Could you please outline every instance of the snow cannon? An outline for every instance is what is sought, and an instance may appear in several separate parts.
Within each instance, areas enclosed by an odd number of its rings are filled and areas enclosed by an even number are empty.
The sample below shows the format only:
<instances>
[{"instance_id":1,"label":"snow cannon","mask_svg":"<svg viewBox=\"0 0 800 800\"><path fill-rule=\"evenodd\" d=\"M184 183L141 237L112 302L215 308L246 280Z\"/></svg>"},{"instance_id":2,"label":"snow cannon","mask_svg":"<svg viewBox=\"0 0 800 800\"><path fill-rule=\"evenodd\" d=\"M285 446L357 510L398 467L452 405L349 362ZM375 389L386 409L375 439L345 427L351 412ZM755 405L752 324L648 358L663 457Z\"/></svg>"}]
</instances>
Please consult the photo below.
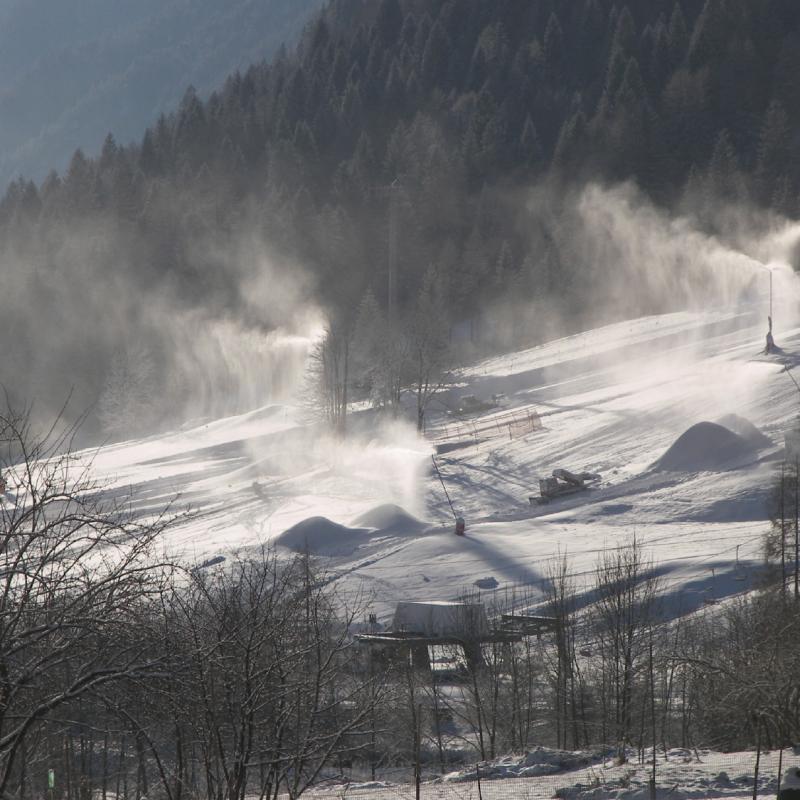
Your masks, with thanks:
<instances>
[{"instance_id":1,"label":"snow cannon","mask_svg":"<svg viewBox=\"0 0 800 800\"><path fill-rule=\"evenodd\" d=\"M465 521L463 517L457 517L455 521L455 535L460 536L465 536Z\"/></svg>"}]
</instances>

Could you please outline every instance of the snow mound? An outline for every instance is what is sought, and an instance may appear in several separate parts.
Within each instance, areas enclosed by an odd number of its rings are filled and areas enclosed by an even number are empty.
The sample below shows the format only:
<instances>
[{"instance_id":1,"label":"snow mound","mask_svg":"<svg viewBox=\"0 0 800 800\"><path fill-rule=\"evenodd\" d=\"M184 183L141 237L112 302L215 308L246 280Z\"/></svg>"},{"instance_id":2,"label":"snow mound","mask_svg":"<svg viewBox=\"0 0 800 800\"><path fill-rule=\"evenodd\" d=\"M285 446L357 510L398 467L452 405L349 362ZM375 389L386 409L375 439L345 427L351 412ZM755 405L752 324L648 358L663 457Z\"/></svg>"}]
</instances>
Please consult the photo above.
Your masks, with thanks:
<instances>
[{"instance_id":1,"label":"snow mound","mask_svg":"<svg viewBox=\"0 0 800 800\"><path fill-rule=\"evenodd\" d=\"M373 528L382 532L393 533L414 533L426 529L428 525L407 512L400 506L393 504L384 504L369 510L353 520L353 524L361 528Z\"/></svg>"},{"instance_id":2,"label":"snow mound","mask_svg":"<svg viewBox=\"0 0 800 800\"><path fill-rule=\"evenodd\" d=\"M369 532L361 528L351 528L334 522L324 516L315 516L302 521L293 526L276 537L274 542L296 552L307 552L313 555L330 556L345 556L350 555L369 538Z\"/></svg>"},{"instance_id":3,"label":"snow mound","mask_svg":"<svg viewBox=\"0 0 800 800\"><path fill-rule=\"evenodd\" d=\"M728 414L717 420L718 424L737 434L756 448L760 448L772 446L773 442L757 428L754 424L744 417L736 414Z\"/></svg>"},{"instance_id":4,"label":"snow mound","mask_svg":"<svg viewBox=\"0 0 800 800\"><path fill-rule=\"evenodd\" d=\"M603 749L595 751L565 751L539 746L520 757L503 757L494 761L482 763L479 768L472 767L445 775L442 780L449 783L470 782L479 779L501 779L527 777L538 777L555 774L587 766L601 760L608 755L608 751Z\"/></svg>"},{"instance_id":5,"label":"snow mound","mask_svg":"<svg viewBox=\"0 0 800 800\"><path fill-rule=\"evenodd\" d=\"M656 468L660 470L693 472L698 471L711 471L725 468L736 462L752 458L758 449L748 440L719 424L704 421L694 425L682 434L655 464Z\"/></svg>"}]
</instances>

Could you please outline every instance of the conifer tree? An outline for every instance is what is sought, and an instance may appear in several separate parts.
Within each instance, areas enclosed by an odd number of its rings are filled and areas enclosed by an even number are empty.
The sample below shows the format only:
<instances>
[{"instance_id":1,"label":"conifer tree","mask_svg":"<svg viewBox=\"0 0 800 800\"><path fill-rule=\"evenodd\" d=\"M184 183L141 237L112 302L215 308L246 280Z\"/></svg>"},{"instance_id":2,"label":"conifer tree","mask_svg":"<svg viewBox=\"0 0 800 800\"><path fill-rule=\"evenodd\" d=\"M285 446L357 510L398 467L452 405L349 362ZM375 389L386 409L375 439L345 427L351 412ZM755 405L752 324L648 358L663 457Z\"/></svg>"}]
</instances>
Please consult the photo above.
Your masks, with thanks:
<instances>
[{"instance_id":1,"label":"conifer tree","mask_svg":"<svg viewBox=\"0 0 800 800\"><path fill-rule=\"evenodd\" d=\"M772 198L775 184L782 178L788 179L786 171L787 165L791 160L791 134L788 116L782 105L777 101L773 101L766 111L759 136L756 169L756 179L762 201L770 203ZM791 187L787 186L785 192L787 196Z\"/></svg>"},{"instance_id":2,"label":"conifer tree","mask_svg":"<svg viewBox=\"0 0 800 800\"><path fill-rule=\"evenodd\" d=\"M530 169L536 167L542 162L543 154L537 131L529 113L526 117L520 140L520 154L521 162L526 168Z\"/></svg>"}]
</instances>

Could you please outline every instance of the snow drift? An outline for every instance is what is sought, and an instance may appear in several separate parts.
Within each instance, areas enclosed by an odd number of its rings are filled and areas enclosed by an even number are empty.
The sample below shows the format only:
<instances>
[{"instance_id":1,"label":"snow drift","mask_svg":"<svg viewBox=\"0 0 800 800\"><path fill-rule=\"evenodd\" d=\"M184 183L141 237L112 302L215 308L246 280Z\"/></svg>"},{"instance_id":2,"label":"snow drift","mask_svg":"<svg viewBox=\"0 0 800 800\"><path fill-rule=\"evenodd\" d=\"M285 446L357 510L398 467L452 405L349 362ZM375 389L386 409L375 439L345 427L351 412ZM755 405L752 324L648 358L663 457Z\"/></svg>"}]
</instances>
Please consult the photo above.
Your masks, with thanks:
<instances>
[{"instance_id":1,"label":"snow drift","mask_svg":"<svg viewBox=\"0 0 800 800\"><path fill-rule=\"evenodd\" d=\"M324 516L315 516L302 521L275 537L275 543L296 552L307 552L312 555L336 557L335 556L349 556L370 538L370 532L362 528L351 528L334 522Z\"/></svg>"},{"instance_id":2,"label":"snow drift","mask_svg":"<svg viewBox=\"0 0 800 800\"><path fill-rule=\"evenodd\" d=\"M385 533L417 533L429 528L428 524L418 519L399 506L391 503L378 506L362 514L353 521L353 525L362 528L372 528Z\"/></svg>"},{"instance_id":3,"label":"snow drift","mask_svg":"<svg viewBox=\"0 0 800 800\"><path fill-rule=\"evenodd\" d=\"M472 782L479 778L492 780L514 778L537 777L552 775L597 763L608 757L609 752L603 748L593 751L566 751L540 746L520 757L504 757L480 765L480 775L475 767L453 772L443 776L442 781L449 783Z\"/></svg>"},{"instance_id":4,"label":"snow drift","mask_svg":"<svg viewBox=\"0 0 800 800\"><path fill-rule=\"evenodd\" d=\"M758 448L750 441L719 424L705 421L693 425L681 435L654 465L659 470L686 472L709 471L725 469L745 460L751 460L756 454Z\"/></svg>"}]
</instances>

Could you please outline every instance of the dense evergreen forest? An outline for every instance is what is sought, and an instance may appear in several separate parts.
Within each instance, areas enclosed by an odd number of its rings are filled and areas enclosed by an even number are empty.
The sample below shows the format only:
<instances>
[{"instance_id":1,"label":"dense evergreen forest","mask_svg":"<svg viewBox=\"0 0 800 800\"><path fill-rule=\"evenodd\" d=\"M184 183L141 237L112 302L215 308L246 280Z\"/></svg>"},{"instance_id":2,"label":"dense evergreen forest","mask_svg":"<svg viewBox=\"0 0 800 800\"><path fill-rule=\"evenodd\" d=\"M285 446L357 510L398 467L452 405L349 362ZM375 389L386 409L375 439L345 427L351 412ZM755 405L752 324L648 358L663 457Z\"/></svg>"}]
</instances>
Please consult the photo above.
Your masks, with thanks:
<instances>
[{"instance_id":1,"label":"dense evergreen forest","mask_svg":"<svg viewBox=\"0 0 800 800\"><path fill-rule=\"evenodd\" d=\"M478 342L491 340L491 309L501 308L525 337L541 335L536 318L544 307L577 325L588 320L599 278L571 246L575 224L566 212L570 192L594 180L608 185L630 180L657 206L691 215L699 227L723 236L713 210L722 205L766 209L792 217L800 204L800 142L795 132L800 111L800 6L792 0L649 0L642 2L524 0L332 0L291 51L232 76L204 102L191 87L174 113L160 117L135 145L121 147L110 133L96 158L77 151L63 176L53 172L39 185L22 179L10 185L0 206L0 232L5 290L0 328L6 349L0 379L21 396L42 398L74 382L84 405L96 404L112 378L142 384L152 375L162 399L197 378L197 360L175 357L176 336L196 344L214 321L232 321L244 331L269 331L290 322L304 302L314 300L344 329L352 329L365 296L386 307L389 262L394 260L398 313L408 312L426 280L435 282L444 305L436 307L453 329L468 322ZM194 321L178 335L172 326L177 319ZM649 298L638 311L659 308L662 300Z\"/></svg>"}]
</instances>

